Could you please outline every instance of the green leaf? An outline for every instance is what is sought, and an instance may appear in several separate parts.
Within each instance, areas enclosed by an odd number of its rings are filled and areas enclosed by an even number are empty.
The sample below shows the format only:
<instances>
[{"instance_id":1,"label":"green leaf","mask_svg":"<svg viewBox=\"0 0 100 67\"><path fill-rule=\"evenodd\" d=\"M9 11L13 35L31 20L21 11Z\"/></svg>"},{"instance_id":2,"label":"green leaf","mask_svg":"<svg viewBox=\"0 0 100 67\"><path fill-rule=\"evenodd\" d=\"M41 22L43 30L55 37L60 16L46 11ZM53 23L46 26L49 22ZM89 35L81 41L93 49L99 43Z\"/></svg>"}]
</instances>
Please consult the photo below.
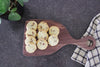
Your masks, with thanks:
<instances>
[{"instance_id":1,"label":"green leaf","mask_svg":"<svg viewBox=\"0 0 100 67\"><path fill-rule=\"evenodd\" d=\"M10 4L10 0L6 0L9 2Z\"/></svg>"},{"instance_id":2,"label":"green leaf","mask_svg":"<svg viewBox=\"0 0 100 67\"><path fill-rule=\"evenodd\" d=\"M1 23L1 17L0 19L0 25Z\"/></svg>"},{"instance_id":3,"label":"green leaf","mask_svg":"<svg viewBox=\"0 0 100 67\"><path fill-rule=\"evenodd\" d=\"M11 12L14 12L18 9L16 7L12 9Z\"/></svg>"},{"instance_id":4,"label":"green leaf","mask_svg":"<svg viewBox=\"0 0 100 67\"><path fill-rule=\"evenodd\" d=\"M24 4L23 0L17 0L20 5L23 6L24 6Z\"/></svg>"},{"instance_id":5,"label":"green leaf","mask_svg":"<svg viewBox=\"0 0 100 67\"><path fill-rule=\"evenodd\" d=\"M10 0L0 0L0 15L1 15L7 12L8 9L10 5Z\"/></svg>"},{"instance_id":6,"label":"green leaf","mask_svg":"<svg viewBox=\"0 0 100 67\"><path fill-rule=\"evenodd\" d=\"M13 21L17 21L21 19L21 16L16 12L11 12L8 17L9 20Z\"/></svg>"},{"instance_id":7,"label":"green leaf","mask_svg":"<svg viewBox=\"0 0 100 67\"><path fill-rule=\"evenodd\" d=\"M28 2L30 0L23 0L23 2Z\"/></svg>"}]
</instances>

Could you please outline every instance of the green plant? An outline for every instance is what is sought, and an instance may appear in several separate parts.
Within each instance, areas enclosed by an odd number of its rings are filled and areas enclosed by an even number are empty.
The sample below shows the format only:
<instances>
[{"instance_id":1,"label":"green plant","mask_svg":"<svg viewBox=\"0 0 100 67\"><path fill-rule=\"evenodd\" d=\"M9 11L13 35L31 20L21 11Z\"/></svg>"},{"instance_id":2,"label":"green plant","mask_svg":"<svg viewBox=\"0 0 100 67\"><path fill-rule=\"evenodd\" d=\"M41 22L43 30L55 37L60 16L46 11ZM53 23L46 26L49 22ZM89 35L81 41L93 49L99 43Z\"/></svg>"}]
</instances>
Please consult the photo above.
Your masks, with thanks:
<instances>
[{"instance_id":1,"label":"green plant","mask_svg":"<svg viewBox=\"0 0 100 67\"><path fill-rule=\"evenodd\" d=\"M6 13L7 12L9 12L8 19L12 21L17 21L21 19L20 13L19 15L17 12L17 3L18 3L23 7L24 6L24 2L28 2L28 0L0 0L0 15L2 15Z\"/></svg>"}]
</instances>

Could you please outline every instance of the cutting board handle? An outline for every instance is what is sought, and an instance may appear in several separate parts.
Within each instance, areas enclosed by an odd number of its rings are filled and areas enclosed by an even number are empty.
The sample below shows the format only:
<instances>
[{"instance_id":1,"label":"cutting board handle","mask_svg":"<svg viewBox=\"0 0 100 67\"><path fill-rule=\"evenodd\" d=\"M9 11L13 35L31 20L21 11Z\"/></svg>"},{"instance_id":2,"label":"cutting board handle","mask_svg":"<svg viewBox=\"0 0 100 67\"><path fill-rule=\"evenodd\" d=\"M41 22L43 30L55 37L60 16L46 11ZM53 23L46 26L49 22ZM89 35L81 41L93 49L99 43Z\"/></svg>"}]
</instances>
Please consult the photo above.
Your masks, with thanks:
<instances>
[{"instance_id":1,"label":"cutting board handle","mask_svg":"<svg viewBox=\"0 0 100 67\"><path fill-rule=\"evenodd\" d=\"M73 40L74 44L73 42L72 44L79 46L88 50L90 50L94 49L96 44L95 40L92 36L88 36L86 37L82 37L81 39L77 40Z\"/></svg>"}]
</instances>

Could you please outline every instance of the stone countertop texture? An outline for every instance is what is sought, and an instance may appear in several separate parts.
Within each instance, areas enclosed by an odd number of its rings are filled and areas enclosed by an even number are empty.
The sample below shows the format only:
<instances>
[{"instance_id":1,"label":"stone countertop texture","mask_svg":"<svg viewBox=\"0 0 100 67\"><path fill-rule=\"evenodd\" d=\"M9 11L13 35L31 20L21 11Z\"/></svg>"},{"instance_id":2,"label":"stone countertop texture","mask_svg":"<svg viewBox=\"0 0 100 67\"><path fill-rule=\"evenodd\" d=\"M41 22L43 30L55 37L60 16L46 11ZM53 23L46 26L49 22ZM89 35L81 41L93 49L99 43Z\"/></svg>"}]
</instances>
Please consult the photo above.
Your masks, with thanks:
<instances>
[{"instance_id":1,"label":"stone countertop texture","mask_svg":"<svg viewBox=\"0 0 100 67\"><path fill-rule=\"evenodd\" d=\"M0 24L0 67L84 67L84 66L76 62L71 60L71 58L70 58L76 47L77 46L71 45L69 45L65 46L61 49L55 53L51 55L46 56L32 57L28 57L24 56L22 52L23 44L24 25L26 20L33 19L47 19L56 21L62 23L64 25L65 25L69 32L72 36L73 37L77 39L81 38L82 36L85 32L90 23L90 22L94 16L100 12L100 0L29 0L29 2L27 3L25 3L23 16L21 21L17 22L11 22L4 19L2 19L2 24Z\"/></svg>"}]
</instances>

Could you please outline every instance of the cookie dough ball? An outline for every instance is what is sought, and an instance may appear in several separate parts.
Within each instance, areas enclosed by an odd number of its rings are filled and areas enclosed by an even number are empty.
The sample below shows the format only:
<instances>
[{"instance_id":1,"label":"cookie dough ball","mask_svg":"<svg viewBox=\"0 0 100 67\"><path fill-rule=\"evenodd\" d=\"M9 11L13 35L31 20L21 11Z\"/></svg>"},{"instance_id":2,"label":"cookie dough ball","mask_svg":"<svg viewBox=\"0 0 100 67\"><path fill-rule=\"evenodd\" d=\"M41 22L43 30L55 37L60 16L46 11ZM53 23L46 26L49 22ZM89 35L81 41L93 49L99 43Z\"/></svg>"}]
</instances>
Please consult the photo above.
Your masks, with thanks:
<instances>
[{"instance_id":1,"label":"cookie dough ball","mask_svg":"<svg viewBox=\"0 0 100 67\"><path fill-rule=\"evenodd\" d=\"M35 44L31 43L29 44L26 46L25 45L26 52L30 53L34 53L35 52L37 48Z\"/></svg>"},{"instance_id":2,"label":"cookie dough ball","mask_svg":"<svg viewBox=\"0 0 100 67\"><path fill-rule=\"evenodd\" d=\"M37 42L37 45L38 49L43 50L45 50L48 46L48 45L47 41L43 39L39 39Z\"/></svg>"},{"instance_id":3,"label":"cookie dough ball","mask_svg":"<svg viewBox=\"0 0 100 67\"><path fill-rule=\"evenodd\" d=\"M48 35L46 31L40 30L37 35L38 39L42 39L47 40L48 39Z\"/></svg>"},{"instance_id":4,"label":"cookie dough ball","mask_svg":"<svg viewBox=\"0 0 100 67\"><path fill-rule=\"evenodd\" d=\"M37 22L35 21L29 21L26 26L27 30L32 29L32 30L36 30L37 28Z\"/></svg>"},{"instance_id":5,"label":"cookie dough ball","mask_svg":"<svg viewBox=\"0 0 100 67\"><path fill-rule=\"evenodd\" d=\"M26 38L27 37L31 36L36 37L36 31L34 30L29 29L31 30L27 30L25 34L26 34Z\"/></svg>"},{"instance_id":6,"label":"cookie dough ball","mask_svg":"<svg viewBox=\"0 0 100 67\"><path fill-rule=\"evenodd\" d=\"M59 42L58 36L54 35L52 35L48 38L48 42L50 46L56 46Z\"/></svg>"},{"instance_id":7,"label":"cookie dough ball","mask_svg":"<svg viewBox=\"0 0 100 67\"><path fill-rule=\"evenodd\" d=\"M31 43L35 44L36 46L36 38L32 36L28 36L25 40L25 44L27 45Z\"/></svg>"},{"instance_id":8,"label":"cookie dough ball","mask_svg":"<svg viewBox=\"0 0 100 67\"><path fill-rule=\"evenodd\" d=\"M41 21L38 25L38 30L40 30L38 31L43 30L47 32L49 30L49 26L48 25L45 21Z\"/></svg>"},{"instance_id":9,"label":"cookie dough ball","mask_svg":"<svg viewBox=\"0 0 100 67\"><path fill-rule=\"evenodd\" d=\"M60 31L58 27L56 26L51 26L49 30L49 34L52 35L58 35Z\"/></svg>"}]
</instances>

